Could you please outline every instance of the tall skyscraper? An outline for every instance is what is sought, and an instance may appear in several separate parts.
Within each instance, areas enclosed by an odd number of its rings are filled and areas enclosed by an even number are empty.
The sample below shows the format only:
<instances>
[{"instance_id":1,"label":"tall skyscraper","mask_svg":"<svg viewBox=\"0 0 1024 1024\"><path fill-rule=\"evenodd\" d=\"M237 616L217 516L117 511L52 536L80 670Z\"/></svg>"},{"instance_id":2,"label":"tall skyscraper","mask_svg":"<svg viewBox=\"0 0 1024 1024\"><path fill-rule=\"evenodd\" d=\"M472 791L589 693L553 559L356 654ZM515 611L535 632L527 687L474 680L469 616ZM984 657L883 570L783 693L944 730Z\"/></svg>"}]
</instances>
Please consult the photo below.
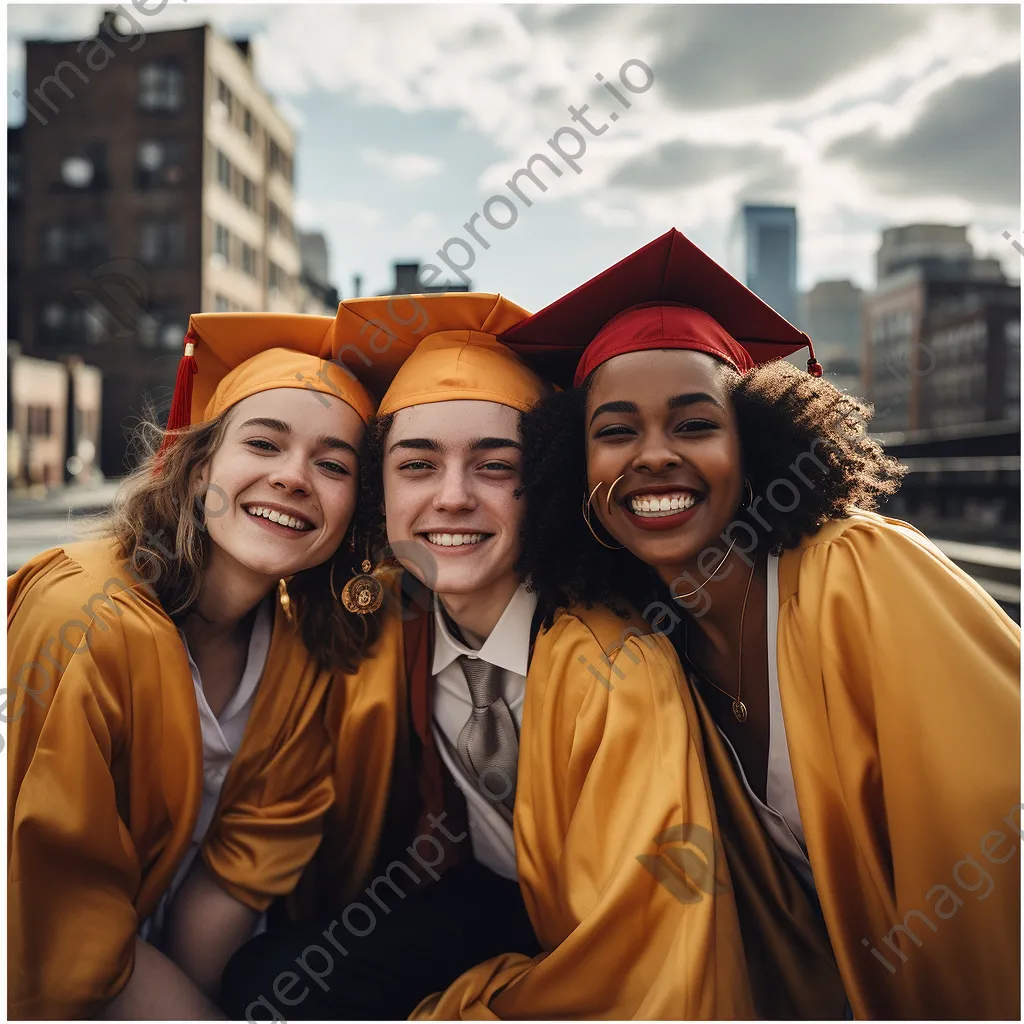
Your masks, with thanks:
<instances>
[{"instance_id":1,"label":"tall skyscraper","mask_svg":"<svg viewBox=\"0 0 1024 1024\"><path fill-rule=\"evenodd\" d=\"M756 294L790 322L795 324L798 316L797 267L797 217L795 207L787 206L744 204L735 218L730 239L730 261L733 273Z\"/></svg>"}]
</instances>

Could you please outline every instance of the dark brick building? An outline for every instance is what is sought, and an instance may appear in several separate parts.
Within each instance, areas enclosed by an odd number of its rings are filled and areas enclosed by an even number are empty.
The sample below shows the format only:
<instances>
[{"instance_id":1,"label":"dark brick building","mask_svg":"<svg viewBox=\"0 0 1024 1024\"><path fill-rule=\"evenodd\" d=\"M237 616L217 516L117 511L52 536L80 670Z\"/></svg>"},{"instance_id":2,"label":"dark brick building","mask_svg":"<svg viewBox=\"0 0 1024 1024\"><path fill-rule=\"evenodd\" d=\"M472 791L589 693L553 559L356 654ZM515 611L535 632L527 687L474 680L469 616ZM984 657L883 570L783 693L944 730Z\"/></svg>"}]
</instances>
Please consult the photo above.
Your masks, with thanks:
<instances>
[{"instance_id":1,"label":"dark brick building","mask_svg":"<svg viewBox=\"0 0 1024 1024\"><path fill-rule=\"evenodd\" d=\"M25 354L52 359L75 353L103 373L102 470L116 476L127 469L126 429L153 403L158 416L166 413L189 313L206 310L298 310L300 262L292 221L294 133L254 78L248 45L223 39L208 26L162 32L150 31L150 19L126 6L125 13L107 15L94 37L78 42L29 41L26 45L26 121L15 144L21 155L20 235L9 329Z\"/></svg>"}]
</instances>

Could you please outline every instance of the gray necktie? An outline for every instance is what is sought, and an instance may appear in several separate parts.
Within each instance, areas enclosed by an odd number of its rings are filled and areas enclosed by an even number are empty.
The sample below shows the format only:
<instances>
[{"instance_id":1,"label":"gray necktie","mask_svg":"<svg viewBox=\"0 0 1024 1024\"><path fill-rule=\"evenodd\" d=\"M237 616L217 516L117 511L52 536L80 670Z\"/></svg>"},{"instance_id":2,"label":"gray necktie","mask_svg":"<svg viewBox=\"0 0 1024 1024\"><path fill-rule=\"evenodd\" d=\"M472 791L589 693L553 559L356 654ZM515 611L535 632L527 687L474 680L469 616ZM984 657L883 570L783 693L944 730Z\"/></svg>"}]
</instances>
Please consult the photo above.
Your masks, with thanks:
<instances>
[{"instance_id":1,"label":"gray necktie","mask_svg":"<svg viewBox=\"0 0 1024 1024\"><path fill-rule=\"evenodd\" d=\"M473 706L470 719L459 734L457 749L464 768L486 798L511 810L514 804L518 756L518 741L514 721L501 693L501 669L481 659L461 655L458 659L467 682Z\"/></svg>"}]
</instances>

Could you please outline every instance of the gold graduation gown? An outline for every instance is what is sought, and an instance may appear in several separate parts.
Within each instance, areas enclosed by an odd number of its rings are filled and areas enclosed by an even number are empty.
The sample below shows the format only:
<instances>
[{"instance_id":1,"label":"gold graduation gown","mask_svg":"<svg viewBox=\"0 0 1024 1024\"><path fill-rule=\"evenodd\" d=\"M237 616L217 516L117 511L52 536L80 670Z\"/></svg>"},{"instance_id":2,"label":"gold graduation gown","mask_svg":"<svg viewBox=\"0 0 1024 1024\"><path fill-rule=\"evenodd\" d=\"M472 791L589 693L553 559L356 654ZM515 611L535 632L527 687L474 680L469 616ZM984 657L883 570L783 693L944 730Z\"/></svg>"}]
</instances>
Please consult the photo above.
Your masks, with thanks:
<instances>
[{"instance_id":1,"label":"gold graduation gown","mask_svg":"<svg viewBox=\"0 0 1024 1024\"><path fill-rule=\"evenodd\" d=\"M911 526L875 514L861 513L827 526L781 557L779 566L778 677L799 809L815 884L846 992L856 1018L1019 1018L1020 747L1019 742L1019 630L980 587Z\"/></svg>"},{"instance_id":2,"label":"gold graduation gown","mask_svg":"<svg viewBox=\"0 0 1024 1024\"><path fill-rule=\"evenodd\" d=\"M543 953L532 959L514 952L483 962L416 1007L412 1019L702 1019L751 1017L753 1010L734 896L719 837L696 714L669 641L664 636L630 637L607 662L604 652L614 650L628 624L604 608L563 613L537 639L528 672L521 733L514 829L519 884Z\"/></svg>"},{"instance_id":3,"label":"gold graduation gown","mask_svg":"<svg viewBox=\"0 0 1024 1024\"><path fill-rule=\"evenodd\" d=\"M8 581L8 953L9 1015L13 1018L67 1018L93 1016L120 991L132 973L136 930L155 910L191 842L203 792L203 754L198 712L187 654L174 625L150 591L140 585L107 539L49 550L32 560ZM266 664L243 741L224 780L218 808L200 852L224 890L255 911L264 911L275 896L289 892L320 841L322 818L331 802L330 751L322 720L322 701L331 675L321 672L278 606Z\"/></svg>"}]
</instances>

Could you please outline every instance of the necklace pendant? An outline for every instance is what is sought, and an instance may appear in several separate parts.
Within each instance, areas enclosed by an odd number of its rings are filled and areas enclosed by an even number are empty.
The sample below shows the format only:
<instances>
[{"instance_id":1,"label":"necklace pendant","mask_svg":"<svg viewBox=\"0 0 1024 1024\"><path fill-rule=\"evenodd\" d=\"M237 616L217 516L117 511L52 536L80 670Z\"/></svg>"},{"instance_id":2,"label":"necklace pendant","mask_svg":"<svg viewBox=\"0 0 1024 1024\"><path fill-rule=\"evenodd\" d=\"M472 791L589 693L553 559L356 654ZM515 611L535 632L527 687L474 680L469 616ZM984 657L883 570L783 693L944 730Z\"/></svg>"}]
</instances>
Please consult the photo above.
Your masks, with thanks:
<instances>
[{"instance_id":1,"label":"necklace pendant","mask_svg":"<svg viewBox=\"0 0 1024 1024\"><path fill-rule=\"evenodd\" d=\"M740 699L735 699L732 704L732 709L734 716L738 722L742 723L747 720L748 714L745 704Z\"/></svg>"}]
</instances>

